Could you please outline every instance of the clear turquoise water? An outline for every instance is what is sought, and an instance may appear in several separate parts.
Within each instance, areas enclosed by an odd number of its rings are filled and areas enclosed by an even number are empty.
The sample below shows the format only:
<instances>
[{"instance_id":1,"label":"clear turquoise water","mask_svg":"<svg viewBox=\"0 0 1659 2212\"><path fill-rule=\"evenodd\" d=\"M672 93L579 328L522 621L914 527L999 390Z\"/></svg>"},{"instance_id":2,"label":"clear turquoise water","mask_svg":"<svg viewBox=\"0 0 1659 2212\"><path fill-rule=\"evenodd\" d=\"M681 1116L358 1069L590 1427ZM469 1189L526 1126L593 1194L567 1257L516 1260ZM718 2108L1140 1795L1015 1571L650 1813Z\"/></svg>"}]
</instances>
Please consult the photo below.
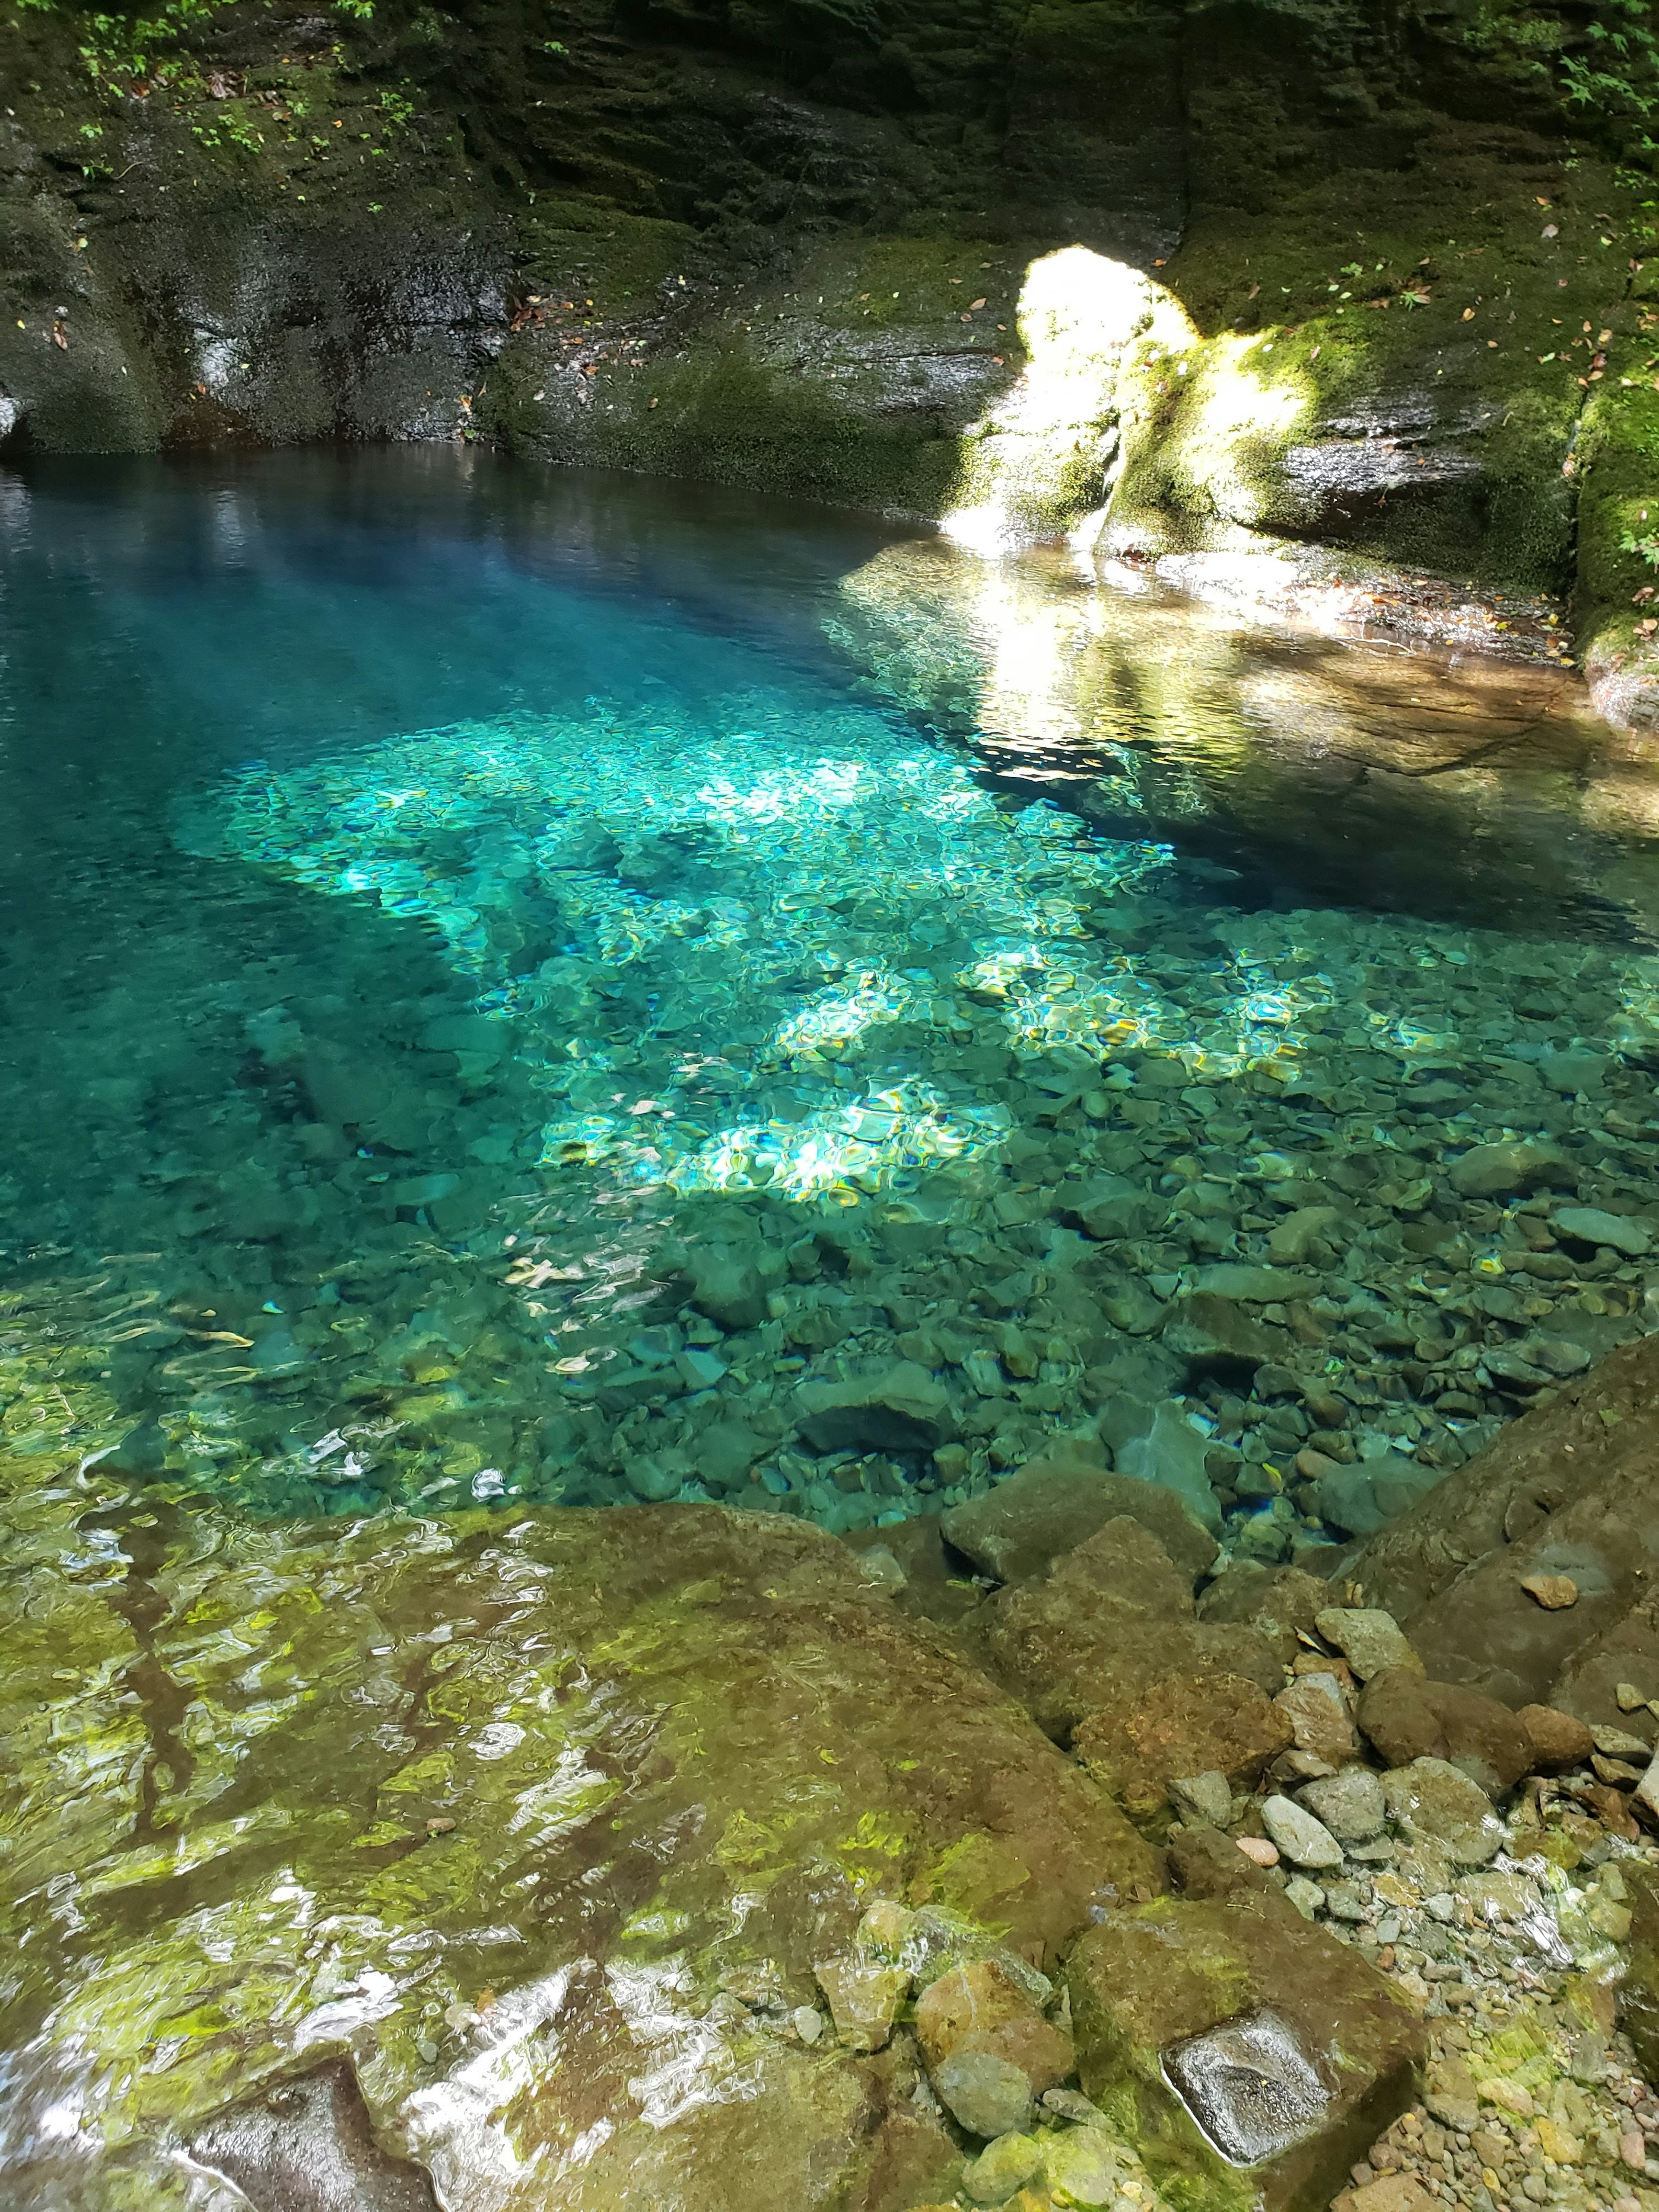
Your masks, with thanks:
<instances>
[{"instance_id":1,"label":"clear turquoise water","mask_svg":"<svg viewBox=\"0 0 1659 2212\"><path fill-rule=\"evenodd\" d=\"M990 784L971 745L974 666L947 670L956 710L929 719L939 648L909 685L848 626L849 589L916 536L872 521L623 480L532 476L449 453L59 466L0 480L0 850L3 850L6 1181L0 1334L9 1448L56 1459L67 1449L146 1481L229 1495L258 1513L356 1513L392 1504L721 1496L849 1528L939 1506L1042 1451L1082 1446L1175 1484L1268 1558L1340 1535L1292 1462L1310 1444L1349 1468L1425 1486L1583 1360L1645 1326L1656 968L1629 934L1553 912L1541 935L1479 909L1360 914L1310 895L1282 839L1243 888L1188 852L1165 804L1151 836L1120 777L1108 836L1036 785ZM1480 1143L1541 1146L1548 1161L1508 1191L1462 1189L1455 1163ZM1179 1351L1194 1293L1256 1334L1246 1358ZM1574 1199L1630 1220L1620 1249L1557 1233ZM1334 1428L1306 1413L1312 1389L1345 1393Z\"/></svg>"}]
</instances>

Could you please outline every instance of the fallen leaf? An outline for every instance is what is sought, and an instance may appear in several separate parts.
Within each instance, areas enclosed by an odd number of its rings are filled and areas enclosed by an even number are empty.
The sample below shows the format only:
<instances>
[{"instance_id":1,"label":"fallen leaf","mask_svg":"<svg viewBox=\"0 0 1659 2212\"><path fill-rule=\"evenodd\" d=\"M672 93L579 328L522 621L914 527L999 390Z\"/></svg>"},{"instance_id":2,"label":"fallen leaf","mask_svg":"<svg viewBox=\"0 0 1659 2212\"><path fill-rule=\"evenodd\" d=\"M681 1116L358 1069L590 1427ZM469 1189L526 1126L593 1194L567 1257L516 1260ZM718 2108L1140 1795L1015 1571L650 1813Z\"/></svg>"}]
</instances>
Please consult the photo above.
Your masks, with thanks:
<instances>
[{"instance_id":1,"label":"fallen leaf","mask_svg":"<svg viewBox=\"0 0 1659 2212\"><path fill-rule=\"evenodd\" d=\"M1462 312L1462 320L1467 321L1474 319L1475 311L1474 307L1467 307Z\"/></svg>"},{"instance_id":2,"label":"fallen leaf","mask_svg":"<svg viewBox=\"0 0 1659 2212\"><path fill-rule=\"evenodd\" d=\"M1544 227L1540 235L1547 240L1559 236L1559 227L1553 224L1550 224Z\"/></svg>"},{"instance_id":3,"label":"fallen leaf","mask_svg":"<svg viewBox=\"0 0 1659 2212\"><path fill-rule=\"evenodd\" d=\"M970 302L970 312L982 308L988 304L985 297L981 296Z\"/></svg>"}]
</instances>

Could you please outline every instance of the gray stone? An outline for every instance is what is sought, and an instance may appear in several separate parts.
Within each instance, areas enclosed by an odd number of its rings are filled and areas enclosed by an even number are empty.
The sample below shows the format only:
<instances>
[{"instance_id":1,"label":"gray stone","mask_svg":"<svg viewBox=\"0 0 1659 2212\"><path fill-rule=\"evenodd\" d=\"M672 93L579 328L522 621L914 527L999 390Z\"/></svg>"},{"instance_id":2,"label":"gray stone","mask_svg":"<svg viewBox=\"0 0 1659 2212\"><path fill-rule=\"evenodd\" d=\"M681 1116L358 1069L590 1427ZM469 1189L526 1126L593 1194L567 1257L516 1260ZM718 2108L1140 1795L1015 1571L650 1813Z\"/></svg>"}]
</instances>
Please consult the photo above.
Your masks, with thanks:
<instances>
[{"instance_id":1,"label":"gray stone","mask_svg":"<svg viewBox=\"0 0 1659 2212\"><path fill-rule=\"evenodd\" d=\"M1313 1920L1326 1905L1327 1895L1325 1889L1304 1875L1296 1875L1287 1881L1284 1893L1287 1899L1305 1919Z\"/></svg>"},{"instance_id":2,"label":"gray stone","mask_svg":"<svg viewBox=\"0 0 1659 2212\"><path fill-rule=\"evenodd\" d=\"M1182 1820L1224 1829L1231 1816L1232 1792L1226 1776L1218 1771L1173 1780L1168 1785L1170 1799Z\"/></svg>"},{"instance_id":3,"label":"gray stone","mask_svg":"<svg viewBox=\"0 0 1659 2212\"><path fill-rule=\"evenodd\" d=\"M1286 1268L1221 1261L1201 1268L1194 1279L1194 1292L1198 1295L1212 1294L1223 1298L1263 1304L1304 1299L1316 1296L1323 1287L1323 1279L1318 1274Z\"/></svg>"},{"instance_id":4,"label":"gray stone","mask_svg":"<svg viewBox=\"0 0 1659 2212\"><path fill-rule=\"evenodd\" d=\"M1313 1813L1288 1797L1275 1796L1264 1800L1261 1818L1270 1838L1284 1856L1298 1867L1316 1869L1340 1867L1344 1859L1341 1847L1332 1833Z\"/></svg>"},{"instance_id":5,"label":"gray stone","mask_svg":"<svg viewBox=\"0 0 1659 2212\"><path fill-rule=\"evenodd\" d=\"M800 1434L814 1451L856 1450L933 1451L955 1434L949 1399L944 1386L915 1362L901 1362L884 1374L842 1383L814 1382L803 1385L797 1394Z\"/></svg>"},{"instance_id":6,"label":"gray stone","mask_svg":"<svg viewBox=\"0 0 1659 2212\"><path fill-rule=\"evenodd\" d=\"M1166 2056L1165 2065L1172 2083L1194 2118L1230 2161L1239 2167L1257 2166L1318 2129L1330 2097L1289 2024L1274 2014L1265 2011L1218 2026L1178 2045Z\"/></svg>"},{"instance_id":7,"label":"gray stone","mask_svg":"<svg viewBox=\"0 0 1659 2212\"><path fill-rule=\"evenodd\" d=\"M1161 1340L1164 1347L1184 1361L1189 1376L1195 1378L1211 1375L1246 1378L1259 1366L1274 1358L1279 1347L1274 1338L1234 1300L1210 1292L1196 1292L1174 1301L1168 1310Z\"/></svg>"},{"instance_id":8,"label":"gray stone","mask_svg":"<svg viewBox=\"0 0 1659 2212\"><path fill-rule=\"evenodd\" d=\"M1356 1676L1362 1681L1389 1667L1404 1666L1423 1672L1422 1664L1392 1615L1378 1608L1329 1607L1321 1610L1315 1619L1318 1635L1341 1652Z\"/></svg>"},{"instance_id":9,"label":"gray stone","mask_svg":"<svg viewBox=\"0 0 1659 2212\"><path fill-rule=\"evenodd\" d=\"M1381 1832L1388 1814L1381 1778L1369 1768L1356 1765L1344 1768L1336 1774L1310 1782L1298 1793L1299 1800L1337 1838L1346 1844L1366 1841Z\"/></svg>"},{"instance_id":10,"label":"gray stone","mask_svg":"<svg viewBox=\"0 0 1659 2212\"><path fill-rule=\"evenodd\" d=\"M1457 1768L1443 1760L1425 1756L1388 1773L1382 1784L1389 1815L1413 1840L1443 1844L1462 1865L1486 1865L1504 1844L1504 1829L1486 1792Z\"/></svg>"},{"instance_id":11,"label":"gray stone","mask_svg":"<svg viewBox=\"0 0 1659 2212\"><path fill-rule=\"evenodd\" d=\"M1479 1144L1454 1162L1449 1174L1453 1188L1463 1196L1494 1196L1536 1189L1546 1183L1570 1187L1577 1183L1577 1170L1555 1146L1534 1142L1501 1143Z\"/></svg>"},{"instance_id":12,"label":"gray stone","mask_svg":"<svg viewBox=\"0 0 1659 2212\"><path fill-rule=\"evenodd\" d=\"M1329 1881L1326 1886L1326 1909L1332 1918L1351 1924L1359 1924L1366 1919L1366 1905L1358 1882L1352 1880Z\"/></svg>"},{"instance_id":13,"label":"gray stone","mask_svg":"<svg viewBox=\"0 0 1659 2212\"><path fill-rule=\"evenodd\" d=\"M963 2049L945 2058L930 2075L933 2089L962 2127L970 2134L985 2139L1024 2131L1034 2115L1030 2085L1024 2070L1012 2061L983 2051Z\"/></svg>"},{"instance_id":14,"label":"gray stone","mask_svg":"<svg viewBox=\"0 0 1659 2212\"><path fill-rule=\"evenodd\" d=\"M1389 1451L1377 1458L1340 1467L1321 1478L1317 1486L1319 1515L1325 1522L1348 1535L1368 1539L1418 1505L1440 1479L1442 1471Z\"/></svg>"},{"instance_id":15,"label":"gray stone","mask_svg":"<svg viewBox=\"0 0 1659 2212\"><path fill-rule=\"evenodd\" d=\"M1221 1516L1206 1468L1207 1439L1191 1425L1179 1401L1167 1400L1157 1406L1147 1433L1122 1444L1114 1455L1118 1473L1171 1491L1205 1528L1217 1534L1221 1527Z\"/></svg>"},{"instance_id":16,"label":"gray stone","mask_svg":"<svg viewBox=\"0 0 1659 2212\"><path fill-rule=\"evenodd\" d=\"M1640 1222L1589 1206L1564 1206L1554 1209L1550 1217L1551 1225L1558 1235L1580 1243L1610 1248L1628 1257L1642 1257L1651 1249L1651 1236Z\"/></svg>"}]
</instances>

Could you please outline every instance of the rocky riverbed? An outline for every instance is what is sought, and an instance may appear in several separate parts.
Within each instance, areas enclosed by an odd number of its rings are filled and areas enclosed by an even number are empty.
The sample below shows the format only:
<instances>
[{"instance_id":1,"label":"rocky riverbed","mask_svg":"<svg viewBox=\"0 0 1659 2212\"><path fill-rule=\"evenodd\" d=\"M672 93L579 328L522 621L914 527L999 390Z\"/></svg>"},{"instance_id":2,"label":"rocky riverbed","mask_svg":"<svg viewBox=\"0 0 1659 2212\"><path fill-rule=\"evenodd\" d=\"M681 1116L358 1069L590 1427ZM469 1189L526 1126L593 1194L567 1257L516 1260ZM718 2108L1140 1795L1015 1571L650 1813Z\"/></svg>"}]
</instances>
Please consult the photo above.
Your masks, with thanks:
<instances>
[{"instance_id":1,"label":"rocky riverbed","mask_svg":"<svg viewBox=\"0 0 1659 2212\"><path fill-rule=\"evenodd\" d=\"M73 1001L20 1042L9 1436L36 1450L63 1432L65 1375L106 1376L126 1415L74 1430L84 1451L144 1477L230 1489L262 1510L343 1512L415 1499L735 1500L845 1531L955 1505L1056 1446L1170 1486L1241 1555L1275 1562L1374 1534L1516 1417L1653 1325L1659 969L1645 952L1329 909L1240 910L1164 846L1104 840L1049 804L1007 807L959 761L858 708L810 717L758 694L692 726L662 716L465 725L278 775L251 769L194 803L176 836L225 869L257 934L264 880L376 906L421 940L353 928L329 944L327 983L300 938L226 985L217 919L180 917L146 945L127 991ZM196 1079L176 1091L148 1006L189 1012ZM71 1087L87 1115L73 1157L26 1102Z\"/></svg>"},{"instance_id":2,"label":"rocky riverbed","mask_svg":"<svg viewBox=\"0 0 1659 2212\"><path fill-rule=\"evenodd\" d=\"M15 1952L5 1989L7 2189L29 2206L317 2212L342 2200L380 2212L598 2212L601 2205L923 2212L923 2207L1428 2212L1428 2198L1481 2212L1650 2212L1659 2197L1659 2103L1649 2084L1659 2010L1659 1651L1640 1602L1579 1639L1624 1655L1610 1690L1570 1661L1547 1702L1513 1705L1426 1671L1415 1629L1366 1599L1367 1553L1342 1580L1232 1559L1167 1491L1098 1468L1035 1464L945 1516L839 1541L797 1522L708 1504L322 1522L258 1533L204 1504L143 1510L106 1478L9 1460L6 1751L15 1784L0 1875ZM1534 1411L1499 1450L1561 1450L1589 1406ZM1433 1501L1473 1512L1505 1474L1475 1459Z\"/></svg>"}]
</instances>

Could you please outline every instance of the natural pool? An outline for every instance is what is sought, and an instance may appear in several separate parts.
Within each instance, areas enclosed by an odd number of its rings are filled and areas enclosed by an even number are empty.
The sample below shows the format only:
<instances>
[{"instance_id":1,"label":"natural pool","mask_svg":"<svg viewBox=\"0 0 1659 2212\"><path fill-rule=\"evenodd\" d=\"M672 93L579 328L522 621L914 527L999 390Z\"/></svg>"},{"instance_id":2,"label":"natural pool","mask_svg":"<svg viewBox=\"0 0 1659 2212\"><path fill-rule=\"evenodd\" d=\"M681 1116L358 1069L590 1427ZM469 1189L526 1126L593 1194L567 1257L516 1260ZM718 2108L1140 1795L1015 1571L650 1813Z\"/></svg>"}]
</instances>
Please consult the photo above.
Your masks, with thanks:
<instances>
[{"instance_id":1,"label":"natural pool","mask_svg":"<svg viewBox=\"0 0 1659 2212\"><path fill-rule=\"evenodd\" d=\"M1037 1455L1078 1451L1167 1483L1251 1555L1283 1559L1377 1527L1528 1405L1655 1320L1659 776L1586 717L1562 674L1273 634L1051 555L988 563L930 533L680 487L537 475L451 453L40 466L0 483L6 1143L0 1361L8 1450L282 1517L518 1499L586 1504L714 1497L853 1530L955 1503Z\"/></svg>"}]
</instances>

